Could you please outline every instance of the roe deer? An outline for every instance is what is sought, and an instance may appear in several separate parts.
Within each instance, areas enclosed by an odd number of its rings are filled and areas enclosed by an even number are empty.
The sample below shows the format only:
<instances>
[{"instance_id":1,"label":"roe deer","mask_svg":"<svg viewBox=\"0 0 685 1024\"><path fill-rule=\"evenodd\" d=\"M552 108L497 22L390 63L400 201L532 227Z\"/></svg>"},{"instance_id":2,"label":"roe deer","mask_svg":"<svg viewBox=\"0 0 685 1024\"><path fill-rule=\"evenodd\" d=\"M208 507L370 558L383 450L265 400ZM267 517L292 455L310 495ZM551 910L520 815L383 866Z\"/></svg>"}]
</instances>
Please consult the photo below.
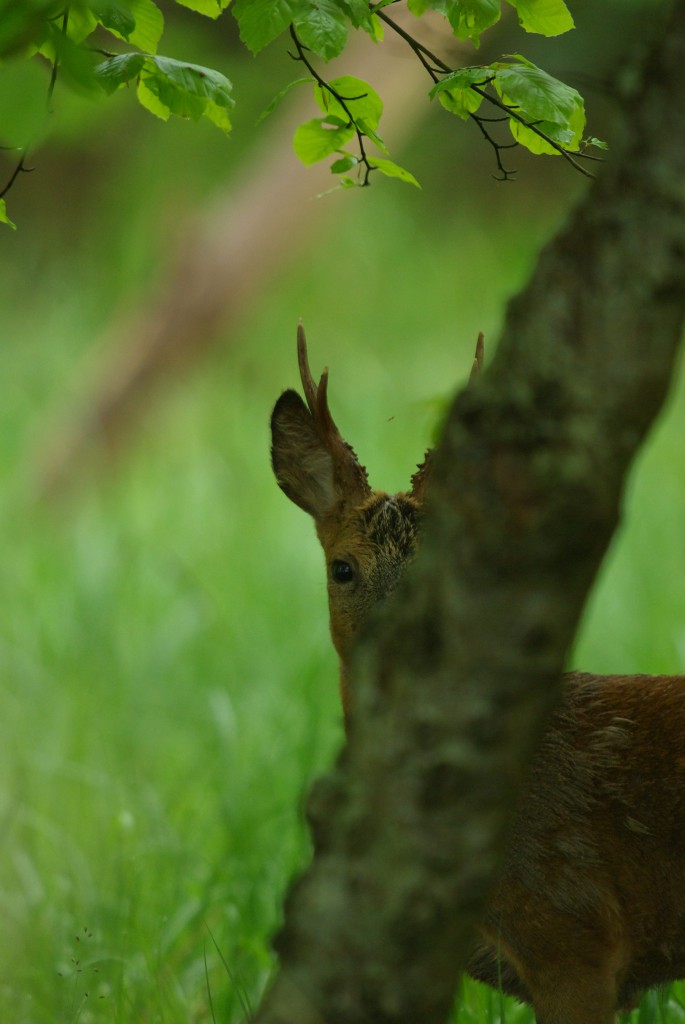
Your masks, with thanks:
<instances>
[{"instance_id":1,"label":"roe deer","mask_svg":"<svg viewBox=\"0 0 685 1024\"><path fill-rule=\"evenodd\" d=\"M531 1004L539 1024L612 1024L616 1012L634 1008L642 990L685 977L685 676L606 676L572 673L565 675L562 701L550 720L543 743L535 759L510 837L507 854L491 896L467 970L473 977ZM352 709L346 671L353 641L371 608L394 588L419 539L428 461L414 475L410 492L391 495L370 488L366 473L332 421L327 402L327 372L316 387L309 369L304 332L298 329L299 368L307 405L293 389L282 393L272 415L272 463L278 483L288 497L312 516L326 557L332 638L340 659L342 700L347 719ZM472 378L482 364L482 335L477 347Z\"/></svg>"}]
</instances>

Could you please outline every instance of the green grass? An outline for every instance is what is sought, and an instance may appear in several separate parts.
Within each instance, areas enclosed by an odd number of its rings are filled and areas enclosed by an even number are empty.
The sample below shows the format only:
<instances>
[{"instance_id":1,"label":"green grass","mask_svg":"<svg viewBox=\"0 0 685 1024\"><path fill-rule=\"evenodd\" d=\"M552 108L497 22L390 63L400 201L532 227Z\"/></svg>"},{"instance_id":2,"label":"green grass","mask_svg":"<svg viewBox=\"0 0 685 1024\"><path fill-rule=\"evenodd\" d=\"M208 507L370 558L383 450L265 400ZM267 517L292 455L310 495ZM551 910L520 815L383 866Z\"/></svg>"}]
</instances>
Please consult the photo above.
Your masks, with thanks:
<instances>
[{"instance_id":1,"label":"green grass","mask_svg":"<svg viewBox=\"0 0 685 1024\"><path fill-rule=\"evenodd\" d=\"M179 398L168 460L155 437L126 474L57 516L38 511L10 522L2 585L6 617L2 631L2 818L5 834L2 874L2 960L14 966L0 996L2 1020L65 1021L78 1020L84 991L89 991L87 1020L208 1020L204 958L206 954L218 1020L239 1020L240 997L229 985L206 926L230 963L236 982L255 998L271 967L264 940L276 923L282 887L306 856L307 842L297 814L297 800L338 739L333 687L319 704L315 687L333 671L322 628L296 629L310 614L303 603L302 567L314 556L281 549L267 477L252 464L263 437L231 455L216 417L226 397L205 380L188 402ZM75 973L72 959L98 966L98 976Z\"/></svg>"},{"instance_id":2,"label":"green grass","mask_svg":"<svg viewBox=\"0 0 685 1024\"><path fill-rule=\"evenodd\" d=\"M150 411L126 459L86 482L58 508L36 506L31 500L36 458L55 415L67 409L82 377L77 369L114 307L112 274L123 294L149 253L145 225L155 225L155 208L135 213L138 249L129 253L109 211L109 249L96 249L98 221L74 253L62 252L57 227L42 258L24 240L0 287L6 340L0 350L0 522L4 539L0 578L0 830L0 1020L21 1024L237 1023L256 1004L273 968L269 945L288 881L306 862L310 848L300 809L311 778L326 765L342 741L334 658L328 638L322 566L312 526L277 490L268 465L268 411L282 388L296 384L295 323L305 317L314 368L330 365L333 411L379 487L403 489L430 439L433 401L466 377L478 328L494 338L507 295L524 280L538 245L559 219L561 207L549 195L522 184L513 207L508 193L486 191L475 204L461 204L449 194L431 198L427 192L408 195L392 183L345 199L344 211L301 259L284 269L231 344L168 388ZM685 664L685 598L679 569L685 564L685 470L682 455L685 397L681 384L631 480L625 521L590 607L573 661L577 667L601 671L682 671ZM529 1012L472 983L465 983L455 1022L530 1020ZM649 998L636 1021L682 1020L682 1005ZM33 301L36 267L48 267Z\"/></svg>"}]
</instances>

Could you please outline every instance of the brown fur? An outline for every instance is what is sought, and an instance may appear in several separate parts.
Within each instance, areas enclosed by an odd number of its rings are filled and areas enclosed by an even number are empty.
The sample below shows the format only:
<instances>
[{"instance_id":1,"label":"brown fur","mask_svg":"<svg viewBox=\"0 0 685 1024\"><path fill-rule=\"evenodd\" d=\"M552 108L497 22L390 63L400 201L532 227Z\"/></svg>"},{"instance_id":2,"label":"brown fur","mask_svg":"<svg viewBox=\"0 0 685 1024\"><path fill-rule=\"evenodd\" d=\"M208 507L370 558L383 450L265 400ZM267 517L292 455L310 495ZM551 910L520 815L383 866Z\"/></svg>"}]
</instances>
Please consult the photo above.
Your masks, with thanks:
<instances>
[{"instance_id":1,"label":"brown fur","mask_svg":"<svg viewBox=\"0 0 685 1024\"><path fill-rule=\"evenodd\" d=\"M563 700L551 720L522 799L502 869L494 885L468 971L475 978L533 1005L539 1024L611 1024L617 1012L635 1006L643 989L685 977L685 677L599 676L575 673L565 676ZM309 409L293 390L281 396L272 414L273 462L278 482L289 497L313 516L326 558L331 631L341 665L341 689L346 718L352 709L346 669L354 640L373 607L393 589L417 545L429 461L414 475L411 492L392 496L372 490L351 449L343 442L329 414L323 385L324 408L317 408L311 376L305 387ZM350 566L352 577L336 579L340 561ZM305 347L299 363L309 374Z\"/></svg>"}]
</instances>

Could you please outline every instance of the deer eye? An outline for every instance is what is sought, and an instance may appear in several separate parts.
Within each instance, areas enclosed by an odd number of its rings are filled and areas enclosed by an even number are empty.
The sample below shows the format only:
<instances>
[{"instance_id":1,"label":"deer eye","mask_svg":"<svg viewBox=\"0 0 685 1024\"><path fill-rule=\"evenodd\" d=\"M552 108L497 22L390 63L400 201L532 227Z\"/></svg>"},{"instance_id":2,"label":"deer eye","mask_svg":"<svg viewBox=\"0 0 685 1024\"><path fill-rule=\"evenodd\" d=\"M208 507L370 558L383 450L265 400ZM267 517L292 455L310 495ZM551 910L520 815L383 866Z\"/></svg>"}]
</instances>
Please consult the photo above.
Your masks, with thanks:
<instances>
[{"instance_id":1,"label":"deer eye","mask_svg":"<svg viewBox=\"0 0 685 1024\"><path fill-rule=\"evenodd\" d=\"M334 559L331 564L330 570L333 581L337 583L343 584L351 582L354 578L355 573L351 564L343 560L338 559Z\"/></svg>"}]
</instances>

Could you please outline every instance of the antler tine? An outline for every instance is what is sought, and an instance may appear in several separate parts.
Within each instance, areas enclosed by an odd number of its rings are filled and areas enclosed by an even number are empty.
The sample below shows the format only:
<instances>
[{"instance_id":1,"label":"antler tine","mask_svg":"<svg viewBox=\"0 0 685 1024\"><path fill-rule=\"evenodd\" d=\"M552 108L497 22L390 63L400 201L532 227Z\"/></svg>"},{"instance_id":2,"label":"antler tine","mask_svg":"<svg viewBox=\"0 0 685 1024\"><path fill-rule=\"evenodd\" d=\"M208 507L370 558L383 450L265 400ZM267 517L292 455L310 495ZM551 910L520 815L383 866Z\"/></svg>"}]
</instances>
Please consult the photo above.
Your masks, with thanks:
<instances>
[{"instance_id":1,"label":"antler tine","mask_svg":"<svg viewBox=\"0 0 685 1024\"><path fill-rule=\"evenodd\" d=\"M339 434L328 407L327 392L328 370L324 369L317 387L311 372L308 360L306 337L301 321L298 325L297 339L298 361L302 385L307 403L318 430L323 434L330 436Z\"/></svg>"},{"instance_id":2,"label":"antler tine","mask_svg":"<svg viewBox=\"0 0 685 1024\"><path fill-rule=\"evenodd\" d=\"M482 369L484 357L484 336L483 332L479 332L476 347L475 354L469 379L468 386L472 385L480 373Z\"/></svg>"},{"instance_id":3,"label":"antler tine","mask_svg":"<svg viewBox=\"0 0 685 1024\"><path fill-rule=\"evenodd\" d=\"M333 457L334 472L342 493L356 496L359 501L368 496L371 492L365 468L359 462L353 449L343 438L330 413L327 396L328 370L324 369L317 387L311 372L308 359L306 338L303 326L300 321L297 332L298 362L302 386L307 404L314 423L315 430L321 442Z\"/></svg>"},{"instance_id":4,"label":"antler tine","mask_svg":"<svg viewBox=\"0 0 685 1024\"><path fill-rule=\"evenodd\" d=\"M317 388L310 369L308 358L306 336L301 320L298 325L297 334L297 344L298 362L302 386L309 409L313 416L316 416L317 398ZM323 376L327 376L326 370Z\"/></svg>"}]
</instances>

